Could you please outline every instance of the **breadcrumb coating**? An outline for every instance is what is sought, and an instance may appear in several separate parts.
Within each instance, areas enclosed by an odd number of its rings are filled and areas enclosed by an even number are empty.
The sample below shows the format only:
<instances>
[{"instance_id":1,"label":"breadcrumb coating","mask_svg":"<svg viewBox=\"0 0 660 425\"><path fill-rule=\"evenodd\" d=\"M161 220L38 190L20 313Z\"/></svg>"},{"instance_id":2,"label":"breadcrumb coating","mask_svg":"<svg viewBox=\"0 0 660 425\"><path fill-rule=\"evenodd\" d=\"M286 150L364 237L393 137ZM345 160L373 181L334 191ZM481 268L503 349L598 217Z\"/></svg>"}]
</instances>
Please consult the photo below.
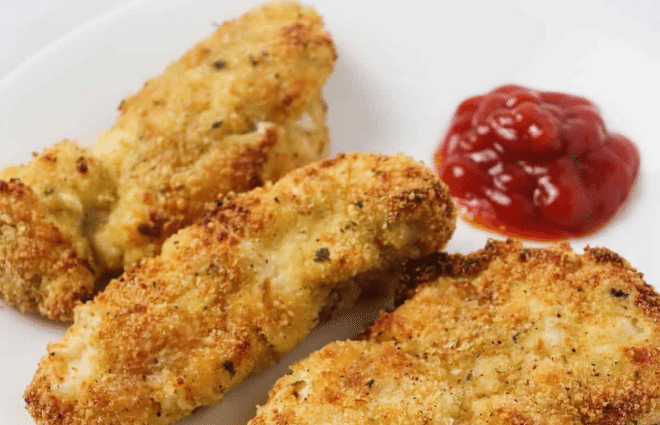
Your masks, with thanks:
<instances>
[{"instance_id":1,"label":"breadcrumb coating","mask_svg":"<svg viewBox=\"0 0 660 425\"><path fill-rule=\"evenodd\" d=\"M93 230L94 224L105 215L115 199L115 187L108 171L91 153L89 149L80 147L72 141L65 140L39 154L27 166L7 168L0 173L0 295L11 304L28 311L37 310L44 315L57 320L71 320L73 307L77 301L92 293L100 269L94 258L93 251L86 235Z\"/></svg>"},{"instance_id":2,"label":"breadcrumb coating","mask_svg":"<svg viewBox=\"0 0 660 425\"><path fill-rule=\"evenodd\" d=\"M524 248L519 242L489 242L484 250L468 256L439 254L409 264L409 298L393 312L383 314L361 340L332 343L292 367L292 374L282 377L270 391L270 398L249 425L279 424L488 424L565 425L569 424L644 425L657 424L660 420L660 297L623 258L604 248L587 248L582 256L574 253L566 243L543 249Z\"/></svg>"},{"instance_id":3,"label":"breadcrumb coating","mask_svg":"<svg viewBox=\"0 0 660 425\"><path fill-rule=\"evenodd\" d=\"M295 170L276 183L241 194L229 194L196 223L167 239L160 256L149 258L130 268L93 300L75 309L75 321L60 341L51 344L24 396L29 410L38 424L64 425L101 424L171 424L200 406L219 403L224 394L253 372L273 362L301 342L325 312L357 287L360 277L442 248L455 228L455 211L447 187L420 163L402 155L388 156L351 152Z\"/></svg>"},{"instance_id":4,"label":"breadcrumb coating","mask_svg":"<svg viewBox=\"0 0 660 425\"><path fill-rule=\"evenodd\" d=\"M326 153L328 141L324 106L319 92L332 71L336 53L332 40L323 27L323 21L313 8L293 2L276 2L263 5L234 21L225 22L213 35L198 44L156 78L151 80L135 95L127 97L120 106L121 114L111 129L99 137L96 153L115 170L120 200L110 213L107 223L94 237L101 261L109 268L116 269L157 253L166 238L201 215L205 203L231 191L242 192L281 177L285 172L319 159Z\"/></svg>"},{"instance_id":5,"label":"breadcrumb coating","mask_svg":"<svg viewBox=\"0 0 660 425\"><path fill-rule=\"evenodd\" d=\"M48 149L25 167L8 167L0 177L25 194L18 205L16 190L2 193L0 227L0 295L11 304L25 310L36 310L52 319L71 320L74 301L92 296L94 281L106 271L117 272L147 256L158 254L165 239L203 214L204 204L230 192L242 192L280 178L286 172L324 157L328 148L328 132L325 122L326 107L321 96L321 88L330 75L336 55L333 43L315 9L292 2L274 2L258 7L237 20L226 22L212 35L198 44L135 94L126 98L120 106L120 114L112 128L99 136L92 153L68 140ZM15 216L29 201L33 213ZM83 158L88 166L85 172L77 171ZM53 188L55 196L44 196L44 192ZM21 222L20 231L15 232L12 225ZM69 261L65 277L62 262Z\"/></svg>"}]
</instances>

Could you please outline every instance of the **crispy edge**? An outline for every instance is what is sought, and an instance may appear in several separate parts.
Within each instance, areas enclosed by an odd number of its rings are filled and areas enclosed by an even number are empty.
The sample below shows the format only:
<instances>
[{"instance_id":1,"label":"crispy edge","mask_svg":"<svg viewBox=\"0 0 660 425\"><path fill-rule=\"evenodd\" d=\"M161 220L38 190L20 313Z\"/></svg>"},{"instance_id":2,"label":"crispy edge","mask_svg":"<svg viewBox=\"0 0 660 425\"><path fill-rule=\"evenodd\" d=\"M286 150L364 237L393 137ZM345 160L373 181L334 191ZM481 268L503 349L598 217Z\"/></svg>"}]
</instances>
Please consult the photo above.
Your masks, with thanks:
<instances>
[{"instance_id":1,"label":"crispy edge","mask_svg":"<svg viewBox=\"0 0 660 425\"><path fill-rule=\"evenodd\" d=\"M11 304L25 311L37 311L51 319L63 321L71 321L73 308L79 300L84 299L92 293L96 276L88 261L78 257L69 239L48 219L45 209L31 188L14 179L7 182L0 181L0 233L2 239L0 285L0 294Z\"/></svg>"}]
</instances>

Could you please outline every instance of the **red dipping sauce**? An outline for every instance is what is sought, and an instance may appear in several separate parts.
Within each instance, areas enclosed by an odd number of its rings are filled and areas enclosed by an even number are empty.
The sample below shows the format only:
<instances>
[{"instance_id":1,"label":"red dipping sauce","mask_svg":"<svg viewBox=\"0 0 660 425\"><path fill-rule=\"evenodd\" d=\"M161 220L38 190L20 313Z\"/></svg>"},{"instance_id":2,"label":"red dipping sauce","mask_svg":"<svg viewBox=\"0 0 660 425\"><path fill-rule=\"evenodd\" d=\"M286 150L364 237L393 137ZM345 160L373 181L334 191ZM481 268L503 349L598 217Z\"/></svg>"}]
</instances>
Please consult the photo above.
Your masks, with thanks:
<instances>
[{"instance_id":1,"label":"red dipping sauce","mask_svg":"<svg viewBox=\"0 0 660 425\"><path fill-rule=\"evenodd\" d=\"M445 139L435 153L435 163L440 176L448 185L462 216L474 224L507 234L536 239L558 239L590 233L602 227L625 200L637 175L640 161L638 150L626 137L608 132L596 106L582 97L559 93L538 91L515 85L506 85L498 88L485 95L471 97L458 106Z\"/></svg>"}]
</instances>

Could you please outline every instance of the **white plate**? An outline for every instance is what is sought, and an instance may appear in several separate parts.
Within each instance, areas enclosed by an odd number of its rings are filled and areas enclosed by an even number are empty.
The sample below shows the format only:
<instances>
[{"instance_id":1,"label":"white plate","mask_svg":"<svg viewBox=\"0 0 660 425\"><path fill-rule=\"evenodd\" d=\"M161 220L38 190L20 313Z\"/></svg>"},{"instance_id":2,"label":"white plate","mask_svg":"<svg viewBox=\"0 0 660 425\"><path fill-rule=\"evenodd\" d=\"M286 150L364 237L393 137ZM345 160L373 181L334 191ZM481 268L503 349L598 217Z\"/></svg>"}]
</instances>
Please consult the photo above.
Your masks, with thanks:
<instances>
[{"instance_id":1,"label":"white plate","mask_svg":"<svg viewBox=\"0 0 660 425\"><path fill-rule=\"evenodd\" d=\"M637 144L642 154L642 167L634 195L620 216L602 231L590 237L572 241L577 250L586 244L607 246L622 254L645 274L650 284L660 283L660 270L653 252L660 249L660 227L656 220L660 203L660 153L658 138L658 120L660 93L660 34L588 0L561 6L509 0L497 2L478 1L442 2L432 6L423 1L379 2L377 6L365 2L320 0L314 2L335 39L339 55L335 71L325 90L334 151L359 150L392 153L402 151L430 164L431 154L457 103L463 98L509 82L581 94L600 104L610 128L630 136ZM34 56L0 82L0 166L29 161L29 154L68 136L89 144L96 133L113 123L118 102L215 28L213 24L239 15L257 2L203 0L195 1L134 2L88 23ZM21 397L49 340L58 338L66 328L0 304L0 423L4 425L32 424ZM253 413L255 404L264 400L266 390L291 362L334 339L347 338L372 317L353 313L318 330L296 352L282 360L276 368L247 383L226 398L222 406L204 409L181 423L190 424L244 423ZM483 246L489 234L460 223L448 250L465 252Z\"/></svg>"}]
</instances>

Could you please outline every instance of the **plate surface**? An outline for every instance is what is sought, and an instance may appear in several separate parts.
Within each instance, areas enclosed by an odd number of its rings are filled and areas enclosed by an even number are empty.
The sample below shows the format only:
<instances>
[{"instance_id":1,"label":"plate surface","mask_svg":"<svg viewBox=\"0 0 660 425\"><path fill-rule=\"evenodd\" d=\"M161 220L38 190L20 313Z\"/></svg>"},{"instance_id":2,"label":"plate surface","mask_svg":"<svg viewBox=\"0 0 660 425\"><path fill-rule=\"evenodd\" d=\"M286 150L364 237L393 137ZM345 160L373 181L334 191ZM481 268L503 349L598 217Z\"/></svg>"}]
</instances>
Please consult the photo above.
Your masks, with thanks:
<instances>
[{"instance_id":1,"label":"plate surface","mask_svg":"<svg viewBox=\"0 0 660 425\"><path fill-rule=\"evenodd\" d=\"M587 244L607 246L625 256L654 285L660 288L660 268L653 252L660 249L660 146L658 139L658 100L660 96L660 33L597 3L586 0L557 8L551 2L489 1L438 2L431 7L427 2L412 0L397 4L320 0L314 2L335 40L339 56L334 73L326 87L333 152L352 151L404 152L430 165L431 155L458 102L469 95L480 93L504 83L517 83L543 89L571 92L588 97L600 105L610 129L627 135L638 144L642 158L641 172L630 200L614 221L596 235L570 241L577 251ZM216 23L236 17L257 3L253 1L137 1L96 19L48 46L0 81L0 166L28 162L31 154L67 136L90 145L96 133L112 125L119 101L212 31ZM24 408L22 395L49 340L58 339L66 327L17 311L0 301L0 424L13 425L33 423ZM221 406L204 409L180 423L187 425L245 423L276 378L286 372L287 365L328 342L352 336L376 316L372 305L352 311L317 330L296 350L267 372L249 381L228 396ZM447 250L466 252L482 247L488 237L496 236L460 223Z\"/></svg>"}]
</instances>

